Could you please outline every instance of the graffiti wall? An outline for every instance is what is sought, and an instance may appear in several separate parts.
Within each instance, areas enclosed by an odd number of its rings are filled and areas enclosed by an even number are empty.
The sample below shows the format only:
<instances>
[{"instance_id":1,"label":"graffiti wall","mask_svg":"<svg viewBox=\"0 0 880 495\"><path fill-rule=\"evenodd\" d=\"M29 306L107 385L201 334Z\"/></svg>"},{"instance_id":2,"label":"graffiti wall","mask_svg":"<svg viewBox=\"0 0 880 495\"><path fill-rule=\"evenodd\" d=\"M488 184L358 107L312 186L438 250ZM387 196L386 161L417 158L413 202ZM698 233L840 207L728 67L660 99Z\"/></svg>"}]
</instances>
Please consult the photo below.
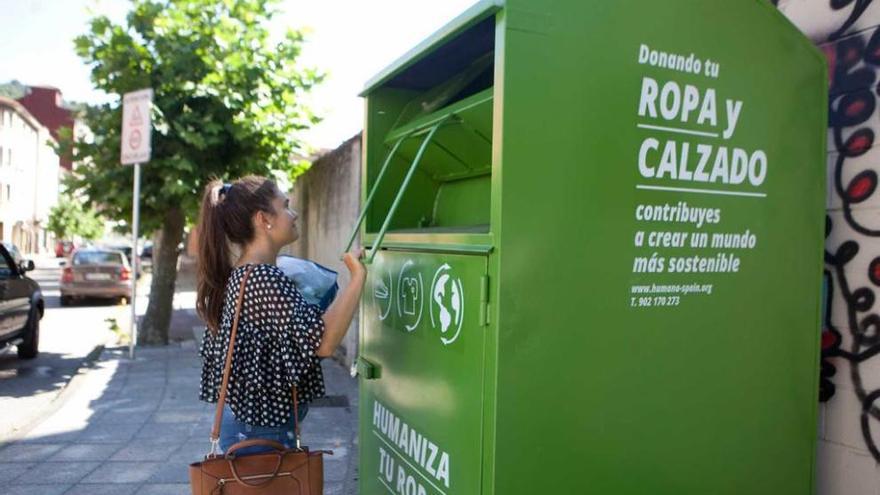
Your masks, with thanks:
<instances>
[{"instance_id":1,"label":"graffiti wall","mask_svg":"<svg viewBox=\"0 0 880 495\"><path fill-rule=\"evenodd\" d=\"M880 166L880 104L880 0L777 0L776 4L782 13L816 43L828 60L830 81L827 173L828 178L824 293L826 297L822 334L822 358L820 384L820 418L818 468L818 494L823 495L880 495L880 328L880 303L877 298L880 287L880 193L877 189Z\"/></svg>"}]
</instances>

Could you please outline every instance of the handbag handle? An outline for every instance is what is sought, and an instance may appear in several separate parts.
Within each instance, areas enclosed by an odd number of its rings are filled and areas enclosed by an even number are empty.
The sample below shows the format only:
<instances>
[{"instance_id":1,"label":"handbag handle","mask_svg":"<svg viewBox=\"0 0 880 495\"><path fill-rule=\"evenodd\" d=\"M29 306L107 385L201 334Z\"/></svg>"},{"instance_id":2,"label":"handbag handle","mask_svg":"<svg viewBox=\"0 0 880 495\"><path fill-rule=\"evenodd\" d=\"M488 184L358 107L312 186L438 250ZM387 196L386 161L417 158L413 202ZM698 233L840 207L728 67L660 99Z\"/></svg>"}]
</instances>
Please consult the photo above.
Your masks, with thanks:
<instances>
[{"instance_id":1,"label":"handbag handle","mask_svg":"<svg viewBox=\"0 0 880 495\"><path fill-rule=\"evenodd\" d=\"M234 458L227 460L232 474L236 481L243 485L254 488L261 486L273 481L280 471L283 460L283 451L276 451L277 458L277 462L271 474L267 473L262 473L259 477L263 479L263 481L252 483L250 483L241 478L237 471Z\"/></svg>"},{"instance_id":2,"label":"handbag handle","mask_svg":"<svg viewBox=\"0 0 880 495\"><path fill-rule=\"evenodd\" d=\"M224 455L228 460L232 460L237 456L234 456L234 452L246 448L256 446L269 447L277 451L284 451L288 449L285 446L279 442L273 440L256 438L241 441L232 445Z\"/></svg>"},{"instance_id":3,"label":"handbag handle","mask_svg":"<svg viewBox=\"0 0 880 495\"><path fill-rule=\"evenodd\" d=\"M227 351L222 380L210 439L212 446L209 455L215 455L219 449L219 438L222 419L223 408L225 404L228 384L230 374L235 341L241 313L247 280L253 268L253 265L249 265L242 279L241 286L236 303L236 307L231 330L229 345ZM292 388L293 412L296 440L296 448L300 450L300 429L298 415L298 402L297 391L295 383ZM232 446L229 451L236 447Z\"/></svg>"}]
</instances>

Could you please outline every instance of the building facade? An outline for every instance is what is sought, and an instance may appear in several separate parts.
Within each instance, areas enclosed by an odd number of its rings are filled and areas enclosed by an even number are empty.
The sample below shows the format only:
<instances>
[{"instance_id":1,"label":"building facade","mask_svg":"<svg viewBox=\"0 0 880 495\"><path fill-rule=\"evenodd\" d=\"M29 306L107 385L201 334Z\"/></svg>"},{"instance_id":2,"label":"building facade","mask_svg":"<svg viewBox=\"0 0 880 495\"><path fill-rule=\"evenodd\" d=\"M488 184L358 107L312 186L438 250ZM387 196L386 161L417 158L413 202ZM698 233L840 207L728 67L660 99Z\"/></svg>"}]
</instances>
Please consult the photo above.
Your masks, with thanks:
<instances>
[{"instance_id":1,"label":"building facade","mask_svg":"<svg viewBox=\"0 0 880 495\"><path fill-rule=\"evenodd\" d=\"M28 86L26 94L18 100L36 120L46 127L53 138L58 141L60 130L64 128L75 129L75 121L73 113L63 106L62 92L57 88L45 86ZM61 168L70 171L73 165L70 159L62 157L60 161Z\"/></svg>"},{"instance_id":2,"label":"building facade","mask_svg":"<svg viewBox=\"0 0 880 495\"><path fill-rule=\"evenodd\" d=\"M54 248L54 237L46 229L50 209L58 203L59 188L60 161L51 144L54 140L50 132L22 105L14 100L0 97L0 240L14 243L22 253L34 254L51 252Z\"/></svg>"}]
</instances>

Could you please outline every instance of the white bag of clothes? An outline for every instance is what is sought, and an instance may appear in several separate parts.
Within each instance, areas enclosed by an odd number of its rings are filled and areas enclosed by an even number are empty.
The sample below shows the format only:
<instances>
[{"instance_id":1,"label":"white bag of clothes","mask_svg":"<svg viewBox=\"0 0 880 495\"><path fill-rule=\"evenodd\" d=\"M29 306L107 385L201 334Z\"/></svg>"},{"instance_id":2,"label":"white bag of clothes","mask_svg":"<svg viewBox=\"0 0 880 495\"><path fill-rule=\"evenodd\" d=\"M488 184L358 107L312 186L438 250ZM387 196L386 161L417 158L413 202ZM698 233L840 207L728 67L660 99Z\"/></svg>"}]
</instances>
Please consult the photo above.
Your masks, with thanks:
<instances>
[{"instance_id":1,"label":"white bag of clothes","mask_svg":"<svg viewBox=\"0 0 880 495\"><path fill-rule=\"evenodd\" d=\"M335 298L338 290L337 277L337 272L311 261L287 255L281 255L276 259L276 264L284 273L287 277L291 278L306 301L319 307L325 312Z\"/></svg>"}]
</instances>

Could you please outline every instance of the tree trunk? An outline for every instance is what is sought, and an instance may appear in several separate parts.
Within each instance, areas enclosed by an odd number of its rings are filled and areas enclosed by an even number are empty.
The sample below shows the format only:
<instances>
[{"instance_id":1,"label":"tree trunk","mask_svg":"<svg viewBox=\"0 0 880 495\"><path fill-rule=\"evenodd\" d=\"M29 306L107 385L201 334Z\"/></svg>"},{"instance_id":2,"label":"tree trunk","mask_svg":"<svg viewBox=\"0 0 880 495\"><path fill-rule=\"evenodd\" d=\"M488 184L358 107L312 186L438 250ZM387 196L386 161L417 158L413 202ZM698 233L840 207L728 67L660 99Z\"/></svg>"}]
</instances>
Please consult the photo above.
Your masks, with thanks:
<instances>
[{"instance_id":1,"label":"tree trunk","mask_svg":"<svg viewBox=\"0 0 880 495\"><path fill-rule=\"evenodd\" d=\"M139 327L138 334L138 342L147 345L167 345L169 338L169 327L172 315L174 294L177 275L178 245L182 241L185 221L182 211L178 208L172 208L167 212L162 227L156 236L153 249L153 268L150 297L148 307Z\"/></svg>"}]
</instances>

